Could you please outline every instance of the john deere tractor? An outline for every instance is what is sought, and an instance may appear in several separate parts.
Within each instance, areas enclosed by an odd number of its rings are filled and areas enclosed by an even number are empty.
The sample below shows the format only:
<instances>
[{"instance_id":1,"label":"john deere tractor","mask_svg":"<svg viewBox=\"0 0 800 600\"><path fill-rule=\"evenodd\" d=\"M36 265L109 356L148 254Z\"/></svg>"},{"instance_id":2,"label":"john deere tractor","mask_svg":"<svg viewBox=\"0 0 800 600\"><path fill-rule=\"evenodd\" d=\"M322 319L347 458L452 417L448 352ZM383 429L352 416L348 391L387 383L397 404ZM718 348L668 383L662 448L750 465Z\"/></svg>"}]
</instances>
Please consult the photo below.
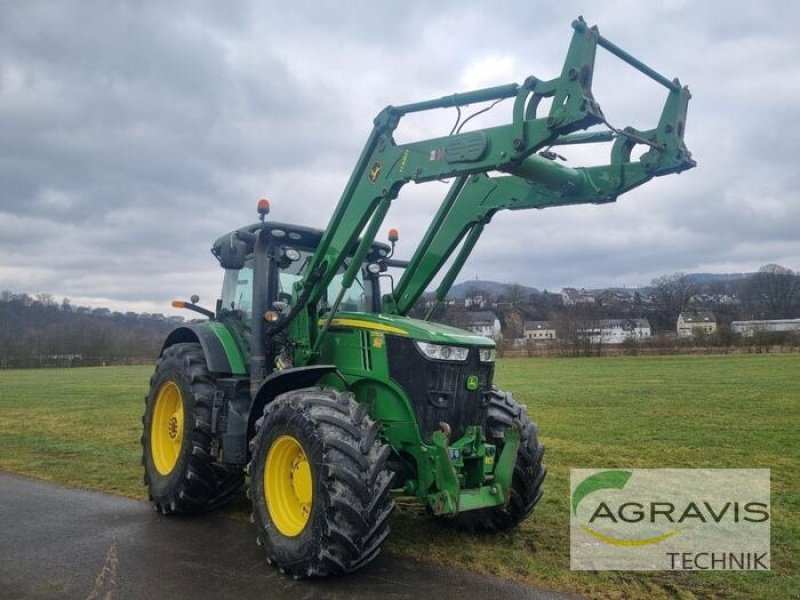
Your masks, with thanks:
<instances>
[{"instance_id":1,"label":"john deere tractor","mask_svg":"<svg viewBox=\"0 0 800 600\"><path fill-rule=\"evenodd\" d=\"M389 533L389 519L395 496L414 499L431 514L471 530L501 531L514 527L529 516L543 493L543 447L525 408L493 384L495 345L492 340L429 320L438 303L444 299L487 224L497 211L609 202L654 177L687 170L695 165L683 141L689 90L634 59L578 17L561 75L551 80L536 79L383 109L375 118L373 130L325 231L267 220L268 203L259 203L259 221L221 236L211 250L224 271L222 291L214 312L198 306L197 301L173 303L208 317L173 330L164 343L146 399L142 444L145 481L155 508L164 513L203 513L229 502L249 474L249 494L258 539L270 562L294 577L346 574L372 561ZM667 88L666 101L657 124L647 131L610 126L591 90L595 53L599 45ZM451 179L451 184L426 233L407 262L393 257L397 233L390 234L390 244L376 243L376 234L404 184ZM408 113L455 107L506 100L513 104L508 124L466 131L462 120L449 135L399 144L392 134ZM602 166L569 167L557 161L553 147L610 142L610 161ZM424 320L406 316L438 275L435 300ZM636 145L646 150L636 161L631 156Z\"/></svg>"}]
</instances>

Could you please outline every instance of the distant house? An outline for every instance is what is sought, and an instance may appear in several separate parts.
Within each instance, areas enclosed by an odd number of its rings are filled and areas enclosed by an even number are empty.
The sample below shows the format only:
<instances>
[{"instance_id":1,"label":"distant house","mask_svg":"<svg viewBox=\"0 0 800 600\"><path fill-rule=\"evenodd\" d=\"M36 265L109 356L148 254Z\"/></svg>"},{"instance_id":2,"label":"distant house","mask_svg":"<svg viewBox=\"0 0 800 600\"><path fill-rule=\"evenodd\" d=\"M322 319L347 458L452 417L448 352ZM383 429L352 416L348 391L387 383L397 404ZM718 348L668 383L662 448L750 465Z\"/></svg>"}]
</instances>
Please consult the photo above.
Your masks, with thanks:
<instances>
[{"instance_id":1,"label":"distant house","mask_svg":"<svg viewBox=\"0 0 800 600\"><path fill-rule=\"evenodd\" d=\"M638 340L651 337L651 328L648 319L602 319L592 323L590 326L580 331L579 334L588 338L588 341L594 344L620 344L629 339Z\"/></svg>"},{"instance_id":2,"label":"distant house","mask_svg":"<svg viewBox=\"0 0 800 600\"><path fill-rule=\"evenodd\" d=\"M732 305L741 304L740 300L735 295L723 294L708 294L702 293L694 296L693 301L701 305L719 304L720 305Z\"/></svg>"},{"instance_id":3,"label":"distant house","mask_svg":"<svg viewBox=\"0 0 800 600\"><path fill-rule=\"evenodd\" d=\"M500 337L501 331L501 326L499 320L493 311L477 311L475 312L467 312L464 316L466 324L466 329L476 334L492 338L496 338Z\"/></svg>"},{"instance_id":4,"label":"distant house","mask_svg":"<svg viewBox=\"0 0 800 600\"><path fill-rule=\"evenodd\" d=\"M583 303L595 303L596 300L594 295L584 289L578 290L574 288L562 288L561 293L562 301L565 306L572 306Z\"/></svg>"},{"instance_id":5,"label":"distant house","mask_svg":"<svg viewBox=\"0 0 800 600\"><path fill-rule=\"evenodd\" d=\"M602 306L617 306L631 304L634 302L634 295L627 291L617 290L604 290L597 295L596 302Z\"/></svg>"},{"instance_id":6,"label":"distant house","mask_svg":"<svg viewBox=\"0 0 800 600\"><path fill-rule=\"evenodd\" d=\"M717 328L716 316L710 311L689 311L687 312L681 312L677 321L677 335L684 338L693 337L699 333L708 335L714 333Z\"/></svg>"},{"instance_id":7,"label":"distant house","mask_svg":"<svg viewBox=\"0 0 800 600\"><path fill-rule=\"evenodd\" d=\"M440 302L434 299L425 300L424 304L425 308L430 308L434 306L454 306L458 304L458 302L455 298L448 297Z\"/></svg>"},{"instance_id":8,"label":"distant house","mask_svg":"<svg viewBox=\"0 0 800 600\"><path fill-rule=\"evenodd\" d=\"M732 305L741 304L740 299L734 295L723 294L715 296L715 299L718 303L728 305Z\"/></svg>"},{"instance_id":9,"label":"distant house","mask_svg":"<svg viewBox=\"0 0 800 600\"><path fill-rule=\"evenodd\" d=\"M557 339L556 329L550 321L525 321L523 327L523 332L525 340L536 342L553 340Z\"/></svg>"},{"instance_id":10,"label":"distant house","mask_svg":"<svg viewBox=\"0 0 800 600\"><path fill-rule=\"evenodd\" d=\"M731 328L734 333L741 334L748 337L752 337L757 332L800 332L800 319L783 319L779 320L764 320L742 321L732 321Z\"/></svg>"},{"instance_id":11,"label":"distant house","mask_svg":"<svg viewBox=\"0 0 800 600\"><path fill-rule=\"evenodd\" d=\"M475 293L464 298L464 305L466 308L473 307L477 307L482 308L488 303L482 293Z\"/></svg>"}]
</instances>

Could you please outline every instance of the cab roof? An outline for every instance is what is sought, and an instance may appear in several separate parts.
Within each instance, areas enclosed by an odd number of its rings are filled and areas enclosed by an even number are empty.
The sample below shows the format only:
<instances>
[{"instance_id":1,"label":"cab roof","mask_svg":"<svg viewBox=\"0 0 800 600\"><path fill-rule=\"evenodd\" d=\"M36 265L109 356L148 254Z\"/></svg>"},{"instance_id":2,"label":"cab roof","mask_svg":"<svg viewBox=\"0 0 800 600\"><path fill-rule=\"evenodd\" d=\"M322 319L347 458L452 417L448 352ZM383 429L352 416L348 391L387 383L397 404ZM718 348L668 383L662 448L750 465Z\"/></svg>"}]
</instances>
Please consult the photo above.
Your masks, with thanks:
<instances>
[{"instance_id":1,"label":"cab roof","mask_svg":"<svg viewBox=\"0 0 800 600\"><path fill-rule=\"evenodd\" d=\"M314 251L317 247L324 232L318 229L289 224L273 222L256 222L225 234L220 237L215 241L211 250L215 257L219 257L219 250L222 245L229 242L230 238L238 231L254 233L263 227L274 238L280 243L286 246L301 248ZM367 262L374 262L389 255L390 245L377 242L372 244L366 258ZM247 252L252 253L253 249L250 245ZM358 241L354 246L352 252L356 248Z\"/></svg>"}]
</instances>

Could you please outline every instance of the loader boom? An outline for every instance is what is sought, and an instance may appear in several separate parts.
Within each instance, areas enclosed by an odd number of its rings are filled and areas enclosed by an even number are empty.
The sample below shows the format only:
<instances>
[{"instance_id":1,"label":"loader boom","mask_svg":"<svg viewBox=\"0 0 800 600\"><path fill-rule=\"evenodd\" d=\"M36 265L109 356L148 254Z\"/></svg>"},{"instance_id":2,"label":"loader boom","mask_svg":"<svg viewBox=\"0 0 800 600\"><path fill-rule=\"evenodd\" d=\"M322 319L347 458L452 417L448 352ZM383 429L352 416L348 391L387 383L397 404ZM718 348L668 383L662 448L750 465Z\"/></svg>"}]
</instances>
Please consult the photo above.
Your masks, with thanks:
<instances>
[{"instance_id":1,"label":"loader boom","mask_svg":"<svg viewBox=\"0 0 800 600\"><path fill-rule=\"evenodd\" d=\"M377 115L372 131L316 251L294 291L292 312L270 329L289 327L297 349L296 364L312 363L341 296L333 302L323 329L318 328L318 304L333 277L344 268L342 294L352 283L392 203L404 184L455 178L434 219L393 293L383 297L383 312L405 315L461 243L461 248L436 294L442 300L494 212L504 209L515 210L574 204L613 202L620 195L657 176L683 171L695 165L683 141L689 90L676 80L670 81L600 36L596 27L588 27L580 16L573 24L574 32L560 77L546 81L531 76L521 85L509 84L402 106L389 106ZM599 44L669 89L657 127L650 130L615 129L608 124L591 91L596 49ZM405 114L513 98L512 119L508 124L398 145L392 135ZM609 164L597 167L570 168L535 153L552 146L613 141ZM639 160L631 161L631 149L640 143L649 147ZM538 114L542 98L553 98L548 114ZM607 131L574 133L600 123L609 126ZM506 175L488 176L497 171Z\"/></svg>"}]
</instances>

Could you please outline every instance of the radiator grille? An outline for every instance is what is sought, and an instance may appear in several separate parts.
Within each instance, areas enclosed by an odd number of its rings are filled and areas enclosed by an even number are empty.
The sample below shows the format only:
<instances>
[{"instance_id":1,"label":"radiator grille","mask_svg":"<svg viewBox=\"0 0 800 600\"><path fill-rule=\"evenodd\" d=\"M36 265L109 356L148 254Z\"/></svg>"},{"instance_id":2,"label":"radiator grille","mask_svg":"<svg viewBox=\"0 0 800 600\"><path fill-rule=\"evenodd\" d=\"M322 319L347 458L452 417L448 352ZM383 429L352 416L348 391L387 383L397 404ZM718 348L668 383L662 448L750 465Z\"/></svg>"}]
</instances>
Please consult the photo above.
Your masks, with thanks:
<instances>
[{"instance_id":1,"label":"radiator grille","mask_svg":"<svg viewBox=\"0 0 800 600\"><path fill-rule=\"evenodd\" d=\"M427 360L415 347L413 340L396 336L387 336L390 377L406 391L413 406L424 441L430 442L432 433L437 430L440 422L447 422L451 428L453 441L462 436L468 425L483 425L486 416L485 393L492 385L493 365L479 363L477 349L471 349L466 363L451 363ZM471 375L477 375L479 380L478 389L471 391L466 388L466 380Z\"/></svg>"}]
</instances>

